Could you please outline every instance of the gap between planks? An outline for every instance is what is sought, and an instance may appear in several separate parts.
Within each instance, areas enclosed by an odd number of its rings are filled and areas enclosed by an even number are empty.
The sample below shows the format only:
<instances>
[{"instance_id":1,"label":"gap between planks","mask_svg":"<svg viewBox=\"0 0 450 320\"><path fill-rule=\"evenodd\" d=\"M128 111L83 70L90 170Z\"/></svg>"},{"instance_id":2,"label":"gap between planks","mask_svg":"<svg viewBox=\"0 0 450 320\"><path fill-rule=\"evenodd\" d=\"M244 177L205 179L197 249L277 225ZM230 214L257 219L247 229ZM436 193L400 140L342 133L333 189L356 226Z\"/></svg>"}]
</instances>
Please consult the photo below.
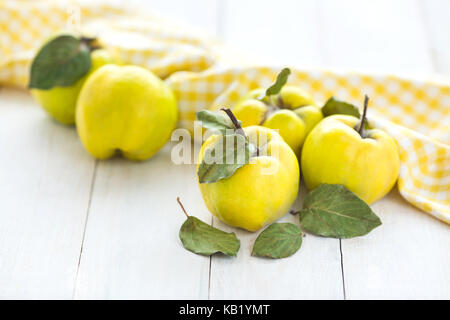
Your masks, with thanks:
<instances>
[{"instance_id":1,"label":"gap between planks","mask_svg":"<svg viewBox=\"0 0 450 320\"><path fill-rule=\"evenodd\" d=\"M217 0L217 7L216 16L217 16L215 29L217 38L227 44L225 31L228 18L226 15L228 2L227 0ZM344 259L342 247L342 239L337 239L339 243L340 266L341 270L340 270L342 285L342 290L343 300L346 300L345 276L344 263ZM211 282L213 276L212 273L212 267L214 255L210 256L209 264L208 287L208 301L211 297ZM211 226L213 226L214 218L211 218ZM322 29L318 31L322 33L324 32ZM319 10L319 8L315 7L315 10ZM321 56L321 60L323 60L324 56ZM319 51L322 52L322 50Z\"/></svg>"},{"instance_id":2,"label":"gap between planks","mask_svg":"<svg viewBox=\"0 0 450 320\"><path fill-rule=\"evenodd\" d=\"M343 295L343 299L346 300L346 295L345 278L344 260L342 246L342 239L339 239L339 245L340 257L341 271L342 283Z\"/></svg>"},{"instance_id":3,"label":"gap between planks","mask_svg":"<svg viewBox=\"0 0 450 320\"><path fill-rule=\"evenodd\" d=\"M95 184L96 177L98 166L99 160L96 159L94 165L91 181L89 196L86 212L86 214L83 232L79 256L78 260L77 269L74 281L74 287L72 295L72 300L75 298L77 287L79 271L81 263L86 232L88 223L90 210L92 201Z\"/></svg>"},{"instance_id":4,"label":"gap between planks","mask_svg":"<svg viewBox=\"0 0 450 320\"><path fill-rule=\"evenodd\" d=\"M338 239L339 243L339 248L340 264L341 272L342 290L343 300L347 300L346 292L345 275L344 262L344 258L342 244L342 239ZM320 51L320 59L323 64L324 59L326 61L326 57L323 52L327 52L325 48L323 46L321 42L319 42L320 48L319 53ZM319 23L317 26L318 38L322 39L325 32L325 31L322 26L323 25ZM314 12L316 17L319 17L319 12L320 8L319 8L317 3L315 2L314 8L315 12Z\"/></svg>"}]
</instances>

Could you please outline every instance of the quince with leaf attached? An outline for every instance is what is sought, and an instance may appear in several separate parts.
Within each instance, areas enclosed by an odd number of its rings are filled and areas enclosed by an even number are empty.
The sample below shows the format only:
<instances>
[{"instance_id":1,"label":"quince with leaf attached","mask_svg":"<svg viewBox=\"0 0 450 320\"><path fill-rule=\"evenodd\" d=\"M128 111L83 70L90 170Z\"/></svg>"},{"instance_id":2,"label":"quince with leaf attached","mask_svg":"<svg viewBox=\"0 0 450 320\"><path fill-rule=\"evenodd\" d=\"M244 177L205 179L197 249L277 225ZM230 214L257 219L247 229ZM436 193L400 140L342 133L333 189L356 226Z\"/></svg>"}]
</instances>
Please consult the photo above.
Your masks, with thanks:
<instances>
[{"instance_id":1,"label":"quince with leaf attached","mask_svg":"<svg viewBox=\"0 0 450 320\"><path fill-rule=\"evenodd\" d=\"M368 100L366 96L364 111L361 121L356 116L342 115L333 115L326 118L315 127L306 139L301 156L301 164L303 177L307 187L312 190L322 184L339 184L344 186L366 202L370 204L382 198L392 189L398 177L400 164L398 147L394 139L382 130L365 128Z\"/></svg>"},{"instance_id":2,"label":"quince with leaf attached","mask_svg":"<svg viewBox=\"0 0 450 320\"><path fill-rule=\"evenodd\" d=\"M213 113L206 111L199 112L198 117L204 126L217 129L220 123L224 129L230 129L232 133L228 135L224 132L210 136L203 145L198 160L197 172L200 189L206 205L210 212L226 224L253 232L258 230L280 218L287 213L293 204L298 194L300 172L297 158L292 150L276 131L260 126L250 126L242 129L230 110L226 109L227 114L235 121L229 121L227 128L226 115L219 113L212 117ZM234 161L225 161L225 156L231 155L243 151L242 157L243 161L236 161L239 158L229 158ZM208 157L212 154L218 156L218 150L223 151L223 156L216 162L208 161ZM241 142L228 144L225 142L230 138Z\"/></svg>"},{"instance_id":3,"label":"quince with leaf attached","mask_svg":"<svg viewBox=\"0 0 450 320\"><path fill-rule=\"evenodd\" d=\"M115 64L119 63L119 58L111 52L105 49L99 48L96 39L90 38L77 37L69 34L63 34L52 38L47 42L43 46L38 52L32 63L29 88L33 97L52 118L63 124L71 125L75 123L75 109L79 93L89 75L102 66L108 64Z\"/></svg>"}]
</instances>

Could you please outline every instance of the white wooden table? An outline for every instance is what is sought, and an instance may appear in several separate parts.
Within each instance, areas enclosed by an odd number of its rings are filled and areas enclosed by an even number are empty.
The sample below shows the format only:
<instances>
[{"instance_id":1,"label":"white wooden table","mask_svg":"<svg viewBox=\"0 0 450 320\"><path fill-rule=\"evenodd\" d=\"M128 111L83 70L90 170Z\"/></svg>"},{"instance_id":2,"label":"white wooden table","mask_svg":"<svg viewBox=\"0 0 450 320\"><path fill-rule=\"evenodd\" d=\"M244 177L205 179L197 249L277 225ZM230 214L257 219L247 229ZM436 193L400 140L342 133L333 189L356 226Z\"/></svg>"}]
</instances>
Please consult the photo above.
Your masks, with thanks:
<instances>
[{"instance_id":1,"label":"white wooden table","mask_svg":"<svg viewBox=\"0 0 450 320\"><path fill-rule=\"evenodd\" d=\"M119 298L157 298L230 299L253 298L286 299L450 298L450 227L407 204L395 190L373 206L384 224L366 237L341 241L307 235L300 251L290 259L272 261L250 257L255 234L237 231L242 247L237 258L197 256L183 249L177 234L184 218L174 199L179 195L190 213L225 230L232 230L211 217L203 203L194 176L193 166L176 166L170 162L170 145L150 161L139 163L118 159L97 162L84 151L73 128L59 125L49 119L27 94L20 91L2 88L0 95L0 298L58 298L62 299ZM382 0L240 1L235 0L155 1L147 2L164 14L206 29L233 45L279 65L310 66L419 75L434 73L450 74L450 43L447 38L450 28L450 2L446 0ZM283 220L294 221L295 217L288 215Z\"/></svg>"}]
</instances>

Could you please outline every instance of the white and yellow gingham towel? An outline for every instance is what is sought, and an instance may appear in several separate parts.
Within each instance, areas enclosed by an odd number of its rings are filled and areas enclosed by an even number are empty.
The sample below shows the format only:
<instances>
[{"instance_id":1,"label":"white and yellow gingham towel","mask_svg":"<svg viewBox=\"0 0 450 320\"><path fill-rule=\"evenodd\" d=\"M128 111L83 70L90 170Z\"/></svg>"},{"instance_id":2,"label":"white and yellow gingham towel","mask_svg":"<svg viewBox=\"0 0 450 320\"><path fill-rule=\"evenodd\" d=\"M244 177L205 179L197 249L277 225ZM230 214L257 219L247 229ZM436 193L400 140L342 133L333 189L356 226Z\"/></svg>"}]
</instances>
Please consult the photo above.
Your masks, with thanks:
<instances>
[{"instance_id":1,"label":"white and yellow gingham towel","mask_svg":"<svg viewBox=\"0 0 450 320\"><path fill-rule=\"evenodd\" d=\"M125 63L140 65L150 69L168 82L178 97L180 113L180 125L191 130L196 111L221 106L232 106L244 94L255 87L266 87L271 84L282 66L274 67L251 67L241 59L236 59L236 54L200 33L167 21L142 10L121 4L102 1L71 1L67 2L0 0L0 84L25 87L28 80L30 63L36 51L46 38L57 32L65 29L97 36L105 46L117 49ZM369 116L370 124L385 130L395 138L400 148L401 167L398 187L403 197L411 203L441 220L450 223L450 83L409 80L391 76L377 76L321 71L295 70L289 81L302 87L312 93L317 101L323 101L332 96L360 105L364 94L368 94L372 101Z\"/></svg>"}]
</instances>

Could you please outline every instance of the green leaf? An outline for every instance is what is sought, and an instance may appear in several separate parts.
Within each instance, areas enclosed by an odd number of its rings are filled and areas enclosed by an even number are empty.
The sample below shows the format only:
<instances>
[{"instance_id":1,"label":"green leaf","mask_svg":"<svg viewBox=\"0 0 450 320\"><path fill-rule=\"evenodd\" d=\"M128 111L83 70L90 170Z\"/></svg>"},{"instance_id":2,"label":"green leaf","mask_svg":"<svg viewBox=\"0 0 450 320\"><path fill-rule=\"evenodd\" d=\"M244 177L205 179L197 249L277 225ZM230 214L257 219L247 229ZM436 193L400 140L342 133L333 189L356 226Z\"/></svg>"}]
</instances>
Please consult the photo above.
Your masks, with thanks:
<instances>
[{"instance_id":1,"label":"green leaf","mask_svg":"<svg viewBox=\"0 0 450 320\"><path fill-rule=\"evenodd\" d=\"M279 94L279 93L283 87L287 82L288 78L292 71L288 68L284 68L278 75L276 80L274 84L266 90L266 96L269 96Z\"/></svg>"},{"instance_id":2,"label":"green leaf","mask_svg":"<svg viewBox=\"0 0 450 320\"><path fill-rule=\"evenodd\" d=\"M330 116L336 114L342 114L354 116L358 118L362 117L361 116L358 108L352 104L338 100L333 97L331 97L325 104L322 108L322 112L324 116L325 117Z\"/></svg>"},{"instance_id":3,"label":"green leaf","mask_svg":"<svg viewBox=\"0 0 450 320\"><path fill-rule=\"evenodd\" d=\"M358 119L362 118L358 108L354 105L343 101L338 100L333 97L331 97L325 104L322 108L322 112L325 118L326 117L336 114L340 114L349 115L359 118ZM364 127L365 129L369 129L369 125L367 121L366 120Z\"/></svg>"},{"instance_id":4,"label":"green leaf","mask_svg":"<svg viewBox=\"0 0 450 320\"><path fill-rule=\"evenodd\" d=\"M381 225L381 221L366 203L342 185L335 185L323 184L318 187L306 195L302 209L299 214L300 222L303 228L315 234L326 237L341 238L351 238L365 235L375 228Z\"/></svg>"},{"instance_id":5,"label":"green leaf","mask_svg":"<svg viewBox=\"0 0 450 320\"><path fill-rule=\"evenodd\" d=\"M257 238L253 248L252 255L257 256L278 259L285 258L293 255L300 249L302 242L302 230L297 225L290 223L274 223L264 230Z\"/></svg>"},{"instance_id":6,"label":"green leaf","mask_svg":"<svg viewBox=\"0 0 450 320\"><path fill-rule=\"evenodd\" d=\"M32 63L30 77L30 81L28 87L38 89L47 90L57 86L64 87L70 86L90 71L91 65L90 49L86 43L75 37L70 35L61 35L51 40L42 47L35 57Z\"/></svg>"},{"instance_id":7,"label":"green leaf","mask_svg":"<svg viewBox=\"0 0 450 320\"><path fill-rule=\"evenodd\" d=\"M235 134L229 135L220 136L216 142L216 143L205 149L203 159L199 167L197 172L200 183L214 183L222 179L226 179L234 174L236 170L245 165L249 162L253 149L246 138L239 134Z\"/></svg>"},{"instance_id":8,"label":"green leaf","mask_svg":"<svg viewBox=\"0 0 450 320\"><path fill-rule=\"evenodd\" d=\"M180 230L179 235L181 242L186 249L197 254L209 256L219 252L229 256L236 256L240 246L240 242L234 233L226 233L203 222L197 218L190 216L183 224Z\"/></svg>"},{"instance_id":9,"label":"green leaf","mask_svg":"<svg viewBox=\"0 0 450 320\"><path fill-rule=\"evenodd\" d=\"M214 112L206 110L196 112L197 119L202 122L202 126L208 130L217 131L225 135L227 130L236 130L236 128L231 120L225 113L221 112Z\"/></svg>"}]
</instances>

